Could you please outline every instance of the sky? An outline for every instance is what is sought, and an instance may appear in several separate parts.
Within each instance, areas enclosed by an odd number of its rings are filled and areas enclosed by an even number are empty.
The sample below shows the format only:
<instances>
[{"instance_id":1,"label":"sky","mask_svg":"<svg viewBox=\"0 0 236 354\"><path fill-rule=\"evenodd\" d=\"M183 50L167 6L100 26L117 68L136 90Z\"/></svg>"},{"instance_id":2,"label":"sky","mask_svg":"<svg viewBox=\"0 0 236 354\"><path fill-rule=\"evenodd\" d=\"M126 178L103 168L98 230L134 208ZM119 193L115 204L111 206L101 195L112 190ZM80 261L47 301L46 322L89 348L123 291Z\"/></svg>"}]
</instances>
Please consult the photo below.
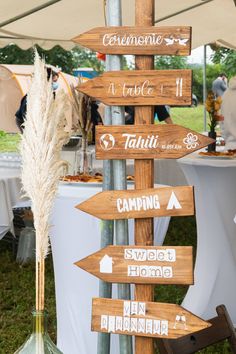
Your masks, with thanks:
<instances>
[{"instance_id":1,"label":"sky","mask_svg":"<svg viewBox=\"0 0 236 354\"><path fill-rule=\"evenodd\" d=\"M191 54L188 58L188 62L191 63L197 63L201 64L203 63L204 47L202 46L192 50ZM206 54L207 58L207 63L211 62L210 57L212 53L212 51L208 45L207 48Z\"/></svg>"}]
</instances>

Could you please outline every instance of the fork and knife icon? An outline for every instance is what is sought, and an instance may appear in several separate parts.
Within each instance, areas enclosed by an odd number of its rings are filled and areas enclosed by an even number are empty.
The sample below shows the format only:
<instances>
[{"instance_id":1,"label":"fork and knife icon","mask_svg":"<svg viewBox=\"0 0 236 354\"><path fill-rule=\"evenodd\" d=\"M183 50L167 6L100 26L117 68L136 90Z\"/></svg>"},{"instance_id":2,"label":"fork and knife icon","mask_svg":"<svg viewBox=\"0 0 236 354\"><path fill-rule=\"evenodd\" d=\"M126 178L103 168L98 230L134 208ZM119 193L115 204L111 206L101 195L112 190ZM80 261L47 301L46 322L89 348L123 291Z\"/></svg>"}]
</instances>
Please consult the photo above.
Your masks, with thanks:
<instances>
[{"instance_id":1,"label":"fork and knife icon","mask_svg":"<svg viewBox=\"0 0 236 354\"><path fill-rule=\"evenodd\" d=\"M178 96L182 97L183 81L183 79L181 78L176 78L176 97L178 97Z\"/></svg>"}]
</instances>

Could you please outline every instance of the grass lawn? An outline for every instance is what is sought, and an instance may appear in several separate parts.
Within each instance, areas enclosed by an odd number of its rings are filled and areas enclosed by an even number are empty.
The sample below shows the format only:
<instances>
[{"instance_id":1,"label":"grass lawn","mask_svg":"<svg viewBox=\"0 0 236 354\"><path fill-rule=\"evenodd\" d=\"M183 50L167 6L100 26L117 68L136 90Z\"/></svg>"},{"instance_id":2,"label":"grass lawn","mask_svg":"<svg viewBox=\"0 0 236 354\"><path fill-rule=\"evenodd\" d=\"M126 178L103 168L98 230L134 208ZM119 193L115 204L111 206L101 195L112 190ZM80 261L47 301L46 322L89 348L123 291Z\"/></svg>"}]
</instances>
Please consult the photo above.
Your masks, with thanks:
<instances>
[{"instance_id":1,"label":"grass lawn","mask_svg":"<svg viewBox=\"0 0 236 354\"><path fill-rule=\"evenodd\" d=\"M0 262L1 266L0 287L0 354L12 354L25 340L27 336L31 331L31 312L34 307L35 295L34 291L35 281L35 269L34 262L21 266L15 261L10 245L2 241L0 243ZM165 241L165 244L174 246L179 245L193 245L196 251L196 232L195 217L172 217ZM49 333L54 342L56 339L56 321L55 298L53 268L52 259L50 255L46 261L46 295L45 297L46 307L49 313ZM160 285L155 287L155 300L161 302L181 304L187 290L187 286ZM199 353L207 354L223 354L230 353L228 344L227 342L207 348Z\"/></svg>"},{"instance_id":2,"label":"grass lawn","mask_svg":"<svg viewBox=\"0 0 236 354\"><path fill-rule=\"evenodd\" d=\"M17 152L20 139L20 134L7 134L3 132L0 131L0 152Z\"/></svg>"},{"instance_id":3,"label":"grass lawn","mask_svg":"<svg viewBox=\"0 0 236 354\"><path fill-rule=\"evenodd\" d=\"M203 116L203 106L198 104L198 107L179 107L171 108L171 116L175 124L178 124L194 130L201 133L204 129ZM0 152L13 152L17 151L18 144L20 140L20 134L7 134L0 131Z\"/></svg>"},{"instance_id":4,"label":"grass lawn","mask_svg":"<svg viewBox=\"0 0 236 354\"><path fill-rule=\"evenodd\" d=\"M35 299L35 266L33 262L23 266L17 264L12 254L10 245L2 241L0 243L0 262L1 266L0 277L0 354L11 354L25 341L27 336L31 331L31 312L34 307ZM196 230L195 217L172 217L165 241L165 245L177 246L192 245L196 253ZM49 313L49 333L53 341L56 341L56 319L55 300L54 281L52 257L49 256L46 262L46 307ZM172 108L171 113L174 123L190 128L199 132L203 131L203 107L199 106L196 108ZM161 302L181 304L187 290L187 286L164 285L155 287L155 300ZM20 138L20 134L0 134L0 152L7 151L16 151ZM227 342L210 347L200 352L206 354L225 354L230 352Z\"/></svg>"},{"instance_id":5,"label":"grass lawn","mask_svg":"<svg viewBox=\"0 0 236 354\"><path fill-rule=\"evenodd\" d=\"M170 112L172 119L174 123L191 129L197 132L203 132L204 130L204 114L203 105L199 105L196 107L190 107L192 108L186 107L179 107L171 108Z\"/></svg>"}]
</instances>

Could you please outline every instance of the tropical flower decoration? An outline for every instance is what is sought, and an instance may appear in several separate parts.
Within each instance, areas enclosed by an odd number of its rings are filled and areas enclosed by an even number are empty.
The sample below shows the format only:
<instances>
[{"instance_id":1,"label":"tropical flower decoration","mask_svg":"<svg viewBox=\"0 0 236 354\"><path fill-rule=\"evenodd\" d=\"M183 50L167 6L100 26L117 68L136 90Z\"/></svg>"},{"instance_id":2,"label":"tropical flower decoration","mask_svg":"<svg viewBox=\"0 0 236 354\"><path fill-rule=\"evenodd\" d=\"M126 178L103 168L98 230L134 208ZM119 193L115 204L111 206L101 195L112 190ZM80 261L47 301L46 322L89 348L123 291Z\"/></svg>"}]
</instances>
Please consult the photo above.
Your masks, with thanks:
<instances>
[{"instance_id":1,"label":"tropical flower decoration","mask_svg":"<svg viewBox=\"0 0 236 354\"><path fill-rule=\"evenodd\" d=\"M214 91L209 91L207 97L205 104L206 109L209 115L210 123L209 122L210 131L213 132L215 131L215 128L218 123L219 120L222 120L222 117L219 112L221 107L222 99L220 96L216 98L213 92Z\"/></svg>"},{"instance_id":2,"label":"tropical flower decoration","mask_svg":"<svg viewBox=\"0 0 236 354\"><path fill-rule=\"evenodd\" d=\"M190 133L188 133L186 137L186 138L183 139L183 143L185 144L187 149L195 149L199 144L198 140L198 136L194 134Z\"/></svg>"}]
</instances>

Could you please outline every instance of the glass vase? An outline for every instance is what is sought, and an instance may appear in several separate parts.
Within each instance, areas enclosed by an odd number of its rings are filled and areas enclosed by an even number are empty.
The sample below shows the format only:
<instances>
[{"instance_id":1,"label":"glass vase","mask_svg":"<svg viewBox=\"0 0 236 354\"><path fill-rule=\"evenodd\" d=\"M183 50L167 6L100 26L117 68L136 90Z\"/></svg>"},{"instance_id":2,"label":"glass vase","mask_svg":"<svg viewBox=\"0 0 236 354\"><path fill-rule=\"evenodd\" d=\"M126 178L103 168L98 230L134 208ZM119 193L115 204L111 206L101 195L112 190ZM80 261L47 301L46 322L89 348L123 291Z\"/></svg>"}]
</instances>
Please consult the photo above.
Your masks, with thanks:
<instances>
[{"instance_id":1,"label":"glass vase","mask_svg":"<svg viewBox=\"0 0 236 354\"><path fill-rule=\"evenodd\" d=\"M50 338L47 331L47 320L48 316L46 311L32 311L33 321L33 330L31 334L26 341L14 354L63 354L55 345Z\"/></svg>"},{"instance_id":2,"label":"glass vase","mask_svg":"<svg viewBox=\"0 0 236 354\"><path fill-rule=\"evenodd\" d=\"M78 152L78 157L77 161L78 161L77 173L80 174L87 175L91 175L93 172L93 151L88 149L88 143L87 139L82 139L82 144L81 148Z\"/></svg>"},{"instance_id":3,"label":"glass vase","mask_svg":"<svg viewBox=\"0 0 236 354\"><path fill-rule=\"evenodd\" d=\"M216 142L212 142L214 143L209 144L207 148L208 153L209 152L216 151ZM216 140L216 132L214 131L210 131L209 133L208 131L208 136L213 139Z\"/></svg>"}]
</instances>

